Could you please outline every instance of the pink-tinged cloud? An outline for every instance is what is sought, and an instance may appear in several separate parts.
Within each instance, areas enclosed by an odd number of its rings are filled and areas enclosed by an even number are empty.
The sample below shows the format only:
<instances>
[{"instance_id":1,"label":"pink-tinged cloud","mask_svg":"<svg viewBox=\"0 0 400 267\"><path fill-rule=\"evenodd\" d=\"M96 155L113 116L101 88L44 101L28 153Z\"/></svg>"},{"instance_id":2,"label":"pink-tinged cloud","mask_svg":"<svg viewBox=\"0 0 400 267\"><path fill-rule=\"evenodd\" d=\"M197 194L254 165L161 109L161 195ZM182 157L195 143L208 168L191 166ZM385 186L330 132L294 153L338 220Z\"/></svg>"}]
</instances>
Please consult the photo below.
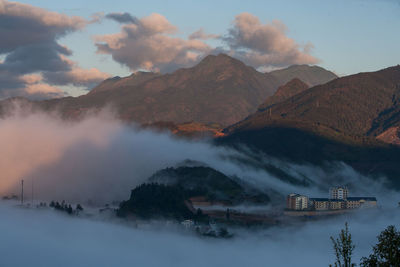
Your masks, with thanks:
<instances>
[{"instance_id":1,"label":"pink-tinged cloud","mask_svg":"<svg viewBox=\"0 0 400 267\"><path fill-rule=\"evenodd\" d=\"M46 73L46 81L52 84L61 85L68 85L68 84L76 86L82 86L93 87L111 76L107 73L102 72L95 68L88 69L84 69L77 67L73 67L70 71L62 72L52 72Z\"/></svg>"},{"instance_id":2,"label":"pink-tinged cloud","mask_svg":"<svg viewBox=\"0 0 400 267\"><path fill-rule=\"evenodd\" d=\"M282 22L275 20L268 24L262 24L260 20L255 16L249 13L241 13L235 17L232 28L229 30L229 34L223 38L230 49L230 54L257 68L262 67L286 66L293 64L316 64L319 60L310 54L313 46L310 42L303 46L287 36L287 27Z\"/></svg>"},{"instance_id":3,"label":"pink-tinged cloud","mask_svg":"<svg viewBox=\"0 0 400 267\"><path fill-rule=\"evenodd\" d=\"M173 71L178 68L192 66L208 54L226 53L241 60L255 68L264 69L273 69L294 64L316 64L319 60L311 55L312 44L301 45L287 36L287 28L282 22L275 20L268 24L264 24L254 15L247 13L237 15L232 26L225 35L207 34L202 28L188 36L188 39L178 38L170 36L179 30L163 16L159 14L155 14L139 19L127 13L111 13L105 17L123 24L119 33L97 36L95 39L98 53L110 54L115 61L127 66L133 71L140 69L165 72ZM204 41L210 39L222 41L222 46L212 47Z\"/></svg>"},{"instance_id":4,"label":"pink-tinged cloud","mask_svg":"<svg viewBox=\"0 0 400 267\"><path fill-rule=\"evenodd\" d=\"M87 70L81 69L76 63L67 58L73 53L69 48L58 43L58 39L72 32L83 29L88 24L100 20L102 14L97 14L89 21L77 16L69 16L39 8L30 5L0 0L0 54L6 54L5 58L0 64L0 99L15 96L23 96L36 99L41 98L59 97L65 94L55 85L77 85L90 87L110 76L94 68Z\"/></svg>"},{"instance_id":5,"label":"pink-tinged cloud","mask_svg":"<svg viewBox=\"0 0 400 267\"><path fill-rule=\"evenodd\" d=\"M107 140L108 136L112 135L116 129L109 126L117 123L114 121L101 123L100 118L90 118L81 123L67 124L58 119L47 114L38 114L32 115L33 111L28 109L25 104L23 109L18 107L18 102L14 101L16 106L13 106L10 111L12 115L0 119L0 143L3 153L0 153L0 166L2 173L0 180L0 195L5 194L9 188L15 185L15 181L19 181L26 178L33 171L52 164L60 160L69 148L73 145L84 144L89 146L93 146L100 149L107 147Z\"/></svg>"},{"instance_id":6,"label":"pink-tinged cloud","mask_svg":"<svg viewBox=\"0 0 400 267\"><path fill-rule=\"evenodd\" d=\"M170 35L177 32L177 28L173 25L163 16L159 14L152 14L149 16L139 19L134 23L123 25L120 33L97 36L95 39L98 53L110 54L114 60L129 67L133 71L140 69L168 72L176 69L180 67L184 67L195 64L203 55L212 51L211 47L205 43L199 40L187 40Z\"/></svg>"},{"instance_id":7,"label":"pink-tinged cloud","mask_svg":"<svg viewBox=\"0 0 400 267\"><path fill-rule=\"evenodd\" d=\"M202 28L188 36L190 40L198 39L200 40L215 39L220 38L220 35L213 34L209 34L205 32L203 28Z\"/></svg>"},{"instance_id":8,"label":"pink-tinged cloud","mask_svg":"<svg viewBox=\"0 0 400 267\"><path fill-rule=\"evenodd\" d=\"M19 95L22 96L28 97L32 99L46 99L51 98L62 97L66 94L59 88L50 84L43 82L43 78L42 74L38 73L34 73L32 74L28 74L18 77L24 83L23 87L19 88Z\"/></svg>"},{"instance_id":9,"label":"pink-tinged cloud","mask_svg":"<svg viewBox=\"0 0 400 267\"><path fill-rule=\"evenodd\" d=\"M62 14L54 12L49 11L41 8L35 7L31 5L14 2L10 2L5 0L0 0L0 14L4 14L15 17L19 17L30 18L36 21L40 21L42 23L47 26L51 26L63 28L68 29L68 28L73 29L83 28L87 23L87 21L80 17L76 16L69 16Z\"/></svg>"}]
</instances>

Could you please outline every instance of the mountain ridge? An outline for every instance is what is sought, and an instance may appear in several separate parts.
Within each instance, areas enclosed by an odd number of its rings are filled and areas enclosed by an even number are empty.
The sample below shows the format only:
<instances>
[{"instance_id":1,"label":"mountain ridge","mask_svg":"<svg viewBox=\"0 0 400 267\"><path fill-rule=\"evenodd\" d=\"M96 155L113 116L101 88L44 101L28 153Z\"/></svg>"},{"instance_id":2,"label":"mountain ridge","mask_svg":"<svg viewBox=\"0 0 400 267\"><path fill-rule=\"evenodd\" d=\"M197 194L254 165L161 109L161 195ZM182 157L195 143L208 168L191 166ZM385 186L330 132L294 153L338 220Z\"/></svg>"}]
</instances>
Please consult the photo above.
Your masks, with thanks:
<instances>
[{"instance_id":1,"label":"mountain ridge","mask_svg":"<svg viewBox=\"0 0 400 267\"><path fill-rule=\"evenodd\" d=\"M303 64L304 65L292 65L286 68L269 72L272 75L278 79L284 84L295 78L299 79L306 83L310 88L317 85L326 83L339 77L334 73L323 68L319 66L313 65L311 66Z\"/></svg>"},{"instance_id":2,"label":"mountain ridge","mask_svg":"<svg viewBox=\"0 0 400 267\"><path fill-rule=\"evenodd\" d=\"M78 118L92 110L99 110L107 106L111 106L119 118L125 121L143 124L151 124L163 122L171 122L178 124L193 122L204 124L216 123L225 127L243 119L255 111L265 98L273 94L282 82L269 73L262 73L238 60L224 54L206 56L201 62L190 68L179 69L172 73L165 74L146 72L138 72L126 77L116 77L105 80L87 94L77 97L68 97L37 102L31 102L36 106L46 111L58 110L64 118Z\"/></svg>"}]
</instances>

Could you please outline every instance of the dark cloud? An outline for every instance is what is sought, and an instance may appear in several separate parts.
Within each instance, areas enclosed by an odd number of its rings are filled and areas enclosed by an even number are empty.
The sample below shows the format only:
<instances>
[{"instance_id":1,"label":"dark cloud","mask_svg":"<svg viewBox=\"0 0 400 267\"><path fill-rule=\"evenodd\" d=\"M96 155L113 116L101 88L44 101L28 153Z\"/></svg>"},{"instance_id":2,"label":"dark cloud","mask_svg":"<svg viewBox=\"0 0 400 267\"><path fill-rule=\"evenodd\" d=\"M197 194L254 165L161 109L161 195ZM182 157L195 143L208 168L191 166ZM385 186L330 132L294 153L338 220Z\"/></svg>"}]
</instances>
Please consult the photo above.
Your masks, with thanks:
<instances>
[{"instance_id":1,"label":"dark cloud","mask_svg":"<svg viewBox=\"0 0 400 267\"><path fill-rule=\"evenodd\" d=\"M131 23L136 24L140 21L137 18L128 13L110 13L106 15L106 18L111 19L117 22L124 24Z\"/></svg>"},{"instance_id":2,"label":"dark cloud","mask_svg":"<svg viewBox=\"0 0 400 267\"><path fill-rule=\"evenodd\" d=\"M71 67L67 61L63 60L62 55L66 56L71 55L71 51L55 42L53 39L52 41L35 44L31 44L17 47L16 49L7 55L4 61L0 66L0 70L7 70L15 74L24 74L39 71L67 71L71 69Z\"/></svg>"},{"instance_id":3,"label":"dark cloud","mask_svg":"<svg viewBox=\"0 0 400 267\"><path fill-rule=\"evenodd\" d=\"M90 22L80 17L65 15L39 8L30 5L0 0L0 55L5 55L3 60L0 64L0 99L13 96L27 96L31 98L45 98L63 95L62 91L53 85L59 85L76 84L85 85L92 84L94 80L99 81L100 74L95 71L83 70L76 66L76 64L67 58L73 53L66 47L59 44L58 39L72 32L82 29ZM61 82L47 84L55 79L45 79L55 73L60 76L71 77L76 78L72 80L63 79ZM27 75L33 74L41 72L40 78L33 81L31 79L26 79ZM84 71L87 75L95 74L95 77L87 77L76 72L80 70ZM78 82L77 78L82 78Z\"/></svg>"}]
</instances>

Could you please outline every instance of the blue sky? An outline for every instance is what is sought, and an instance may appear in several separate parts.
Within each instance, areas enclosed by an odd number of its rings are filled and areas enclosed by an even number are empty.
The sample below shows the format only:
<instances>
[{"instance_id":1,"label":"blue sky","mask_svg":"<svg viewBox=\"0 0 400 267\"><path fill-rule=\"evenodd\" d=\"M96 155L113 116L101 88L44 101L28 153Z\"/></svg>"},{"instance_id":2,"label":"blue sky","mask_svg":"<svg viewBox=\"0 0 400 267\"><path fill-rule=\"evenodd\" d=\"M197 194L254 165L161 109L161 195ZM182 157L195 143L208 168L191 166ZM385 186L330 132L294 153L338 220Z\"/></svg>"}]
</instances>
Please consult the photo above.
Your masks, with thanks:
<instances>
[{"instance_id":1,"label":"blue sky","mask_svg":"<svg viewBox=\"0 0 400 267\"><path fill-rule=\"evenodd\" d=\"M388 1L358 0L320 1L313 0L301 1L246 1L226 0L180 1L155 0L141 1L105 0L89 1L73 0L65 1L43 0L24 0L18 2L32 5L61 13L89 18L93 13L127 12L139 18L155 13L161 14L167 18L170 23L178 27L179 31L176 35L180 37L185 37L202 27L208 33L224 35L231 26L235 16L243 12L248 12L258 17L262 23L268 23L276 19L284 23L288 29L287 36L294 39L298 44L313 43L312 55L320 60L319 65L335 72L340 75L344 75L367 71L373 71L400 63L400 1ZM104 20L100 23L90 25L83 30L68 35L60 40L60 44L65 44L74 53L71 59L78 62L81 67L86 68L95 67L102 71L115 75L125 76L131 72L129 68L113 61L110 55L100 55L96 53L93 36L120 32L120 25L110 20ZM219 45L217 40L207 41L213 45Z\"/></svg>"}]
</instances>

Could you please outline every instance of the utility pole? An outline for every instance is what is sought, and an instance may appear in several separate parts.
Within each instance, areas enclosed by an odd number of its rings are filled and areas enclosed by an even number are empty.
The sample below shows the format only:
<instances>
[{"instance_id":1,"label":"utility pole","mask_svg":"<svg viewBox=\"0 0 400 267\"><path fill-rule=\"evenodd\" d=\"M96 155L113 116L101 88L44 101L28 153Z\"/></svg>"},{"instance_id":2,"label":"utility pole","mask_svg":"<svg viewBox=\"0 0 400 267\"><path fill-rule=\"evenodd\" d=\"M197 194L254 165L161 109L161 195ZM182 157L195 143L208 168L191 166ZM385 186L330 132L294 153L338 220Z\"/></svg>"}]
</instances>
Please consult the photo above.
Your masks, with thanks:
<instances>
[{"instance_id":1,"label":"utility pole","mask_svg":"<svg viewBox=\"0 0 400 267\"><path fill-rule=\"evenodd\" d=\"M34 179L32 176L32 182L31 195L32 199L31 200L31 204L33 208L34 191Z\"/></svg>"},{"instance_id":2,"label":"utility pole","mask_svg":"<svg viewBox=\"0 0 400 267\"><path fill-rule=\"evenodd\" d=\"M21 183L21 205L25 204L24 203L24 181L22 178Z\"/></svg>"}]
</instances>

